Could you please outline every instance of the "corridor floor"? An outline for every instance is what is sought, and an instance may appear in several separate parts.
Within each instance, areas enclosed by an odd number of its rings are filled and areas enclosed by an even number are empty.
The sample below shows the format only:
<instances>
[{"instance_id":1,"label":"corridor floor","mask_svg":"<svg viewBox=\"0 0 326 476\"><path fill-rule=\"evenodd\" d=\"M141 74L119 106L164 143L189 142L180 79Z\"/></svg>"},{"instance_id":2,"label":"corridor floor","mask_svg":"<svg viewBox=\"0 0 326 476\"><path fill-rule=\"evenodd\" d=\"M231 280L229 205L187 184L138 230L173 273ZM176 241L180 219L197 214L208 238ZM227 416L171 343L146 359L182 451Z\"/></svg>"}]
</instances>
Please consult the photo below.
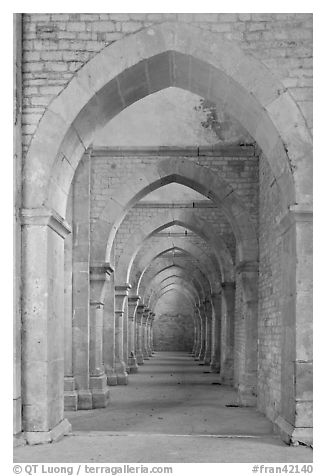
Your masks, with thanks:
<instances>
[{"instance_id":1,"label":"corridor floor","mask_svg":"<svg viewBox=\"0 0 326 476\"><path fill-rule=\"evenodd\" d=\"M312 450L303 446L291 447L284 444L272 431L272 425L262 414L252 408L227 407L236 403L236 392L230 387L220 385L218 375L209 372L209 367L199 365L188 354L179 352L158 352L140 368L138 374L130 375L128 386L110 387L111 402L107 408L88 411L66 412L66 416L72 425L72 434L56 443L48 445L18 447L14 451L14 462L140 462L144 463L165 462L291 462L312 462Z\"/></svg>"}]
</instances>

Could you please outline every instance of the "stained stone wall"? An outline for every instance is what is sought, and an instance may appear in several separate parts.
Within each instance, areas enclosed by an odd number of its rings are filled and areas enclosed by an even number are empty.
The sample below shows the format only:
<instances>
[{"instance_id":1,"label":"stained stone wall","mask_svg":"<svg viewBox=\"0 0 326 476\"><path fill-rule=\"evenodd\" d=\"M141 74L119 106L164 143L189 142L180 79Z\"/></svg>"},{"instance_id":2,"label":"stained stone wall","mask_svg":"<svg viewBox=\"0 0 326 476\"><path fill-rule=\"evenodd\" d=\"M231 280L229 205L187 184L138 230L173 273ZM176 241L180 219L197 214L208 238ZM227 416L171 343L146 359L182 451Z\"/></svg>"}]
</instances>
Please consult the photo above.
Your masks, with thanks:
<instances>
[{"instance_id":1,"label":"stained stone wall","mask_svg":"<svg viewBox=\"0 0 326 476\"><path fill-rule=\"evenodd\" d=\"M192 318L193 310L186 299L175 293L171 292L165 295L159 300L155 309L156 317L153 324L154 340L154 349L157 351L183 351L188 352L192 351L194 333L193 316Z\"/></svg>"},{"instance_id":2,"label":"stained stone wall","mask_svg":"<svg viewBox=\"0 0 326 476\"><path fill-rule=\"evenodd\" d=\"M259 247L258 324L258 370L258 407L288 436L294 428L296 441L311 441L312 382L311 259L312 254L310 192L310 137L305 128L312 130L312 15L300 13L272 14L108 14L49 14L22 14L23 34L20 40L20 17L16 17L15 135L17 176L16 215L17 231L15 235L17 252L15 266L17 281L16 337L14 410L16 416L15 433L29 429L36 434L53 428L62 421L63 395L57 376L62 375L63 361L63 242L50 230L47 244L27 223L21 240L19 215L26 204L21 204L21 167L24 171L25 198L32 194L31 203L43 208L42 190L57 181L69 180L69 158L65 157L68 169L60 168L60 178L45 167L53 165L45 150L48 143L60 146L63 136L48 123L37 131L39 120L50 112L47 108L81 70L79 88L85 88L87 100L95 93L85 78L83 66L109 45L135 32L165 22L187 23L195 27L192 42L206 29L229 44L232 55L239 49L260 61L254 73L249 67L238 76L245 79L248 103L236 105L249 113L248 123L256 125L256 111L251 102L252 89L259 92L258 112L262 111L279 126L275 139L267 124L257 139L265 140L276 162L285 150L283 167L276 179L267 161L251 138L242 133L219 107L216 114L210 105L192 107L189 142L178 144L175 130L170 144L184 146L184 151L172 157L188 160L210 168L231 184L250 214L250 220L256 229ZM145 170L162 158L161 146L167 145L162 134L151 152L128 154L121 150L108 153L108 146L131 146L137 129L131 133L123 119L128 141L115 144L104 137L114 135L114 123L104 126L89 151L91 168L90 229L104 208L113 186L130 178L141 169ZM169 291L155 304L154 343L157 350L191 350L193 335L193 308L185 297ZM234 383L236 388L244 371L248 339L249 310L243 305L243 290L238 274L236 280ZM153 205L141 202L129 210L116 236L112 258L116 266L130 236L151 216L157 216L163 207L175 207L171 202ZM217 208L193 207L208 223L219 223L219 230L236 263L235 239L230 226ZM35 279L42 279L50 293L41 293L35 307L44 329L28 328L28 332L21 333L21 322L28 322L34 311L28 307L35 288ZM29 345L42 332L42 352L36 357L42 359L42 382L28 367L35 359L35 348ZM24 165L24 155L36 130L38 134L33 158ZM202 147L216 145L223 138L226 151L216 156L215 152L202 153ZM175 118L178 122L186 118L185 93ZM190 234L188 239L208 253L211 247ZM293 175L296 194L292 196L288 182L283 180L288 172ZM114 276L110 291L110 316L114 311ZM25 262L41 265L35 278ZM75 97L77 89L72 88L69 105L81 104ZM131 71L128 81L141 87L141 82ZM276 180L280 181L287 208L281 205L282 193ZM21 262L25 265L24 283L20 280ZM43 389L43 393L35 393L35 380ZM235 62L233 56L226 59L231 70ZM161 239L157 237L149 242L148 250ZM63 216L65 207L60 202L57 212ZM30 413L21 414L21 400ZM85 243L88 254L91 241L88 235ZM27 168L31 164L38 164L39 170ZM60 200L53 193L55 208ZM21 391L21 381L30 393ZM21 360L21 340L25 348ZM85 353L85 369L90 357ZM143 114L149 124L152 116ZM128 67L119 56L123 69ZM48 390L52 387L58 389L53 394ZM22 283L25 295L19 294ZM278 89L269 96L276 83ZM168 93L162 91L160 101ZM195 70L193 80L199 80ZM89 220L84 221L88 232ZM297 104L303 119L296 111ZM76 238L74 228L71 240ZM87 295L84 307L89 305Z\"/></svg>"},{"instance_id":3,"label":"stained stone wall","mask_svg":"<svg viewBox=\"0 0 326 476\"><path fill-rule=\"evenodd\" d=\"M259 305L258 336L259 340L258 355L258 405L272 420L280 410L281 392L281 355L282 335L284 331L279 304L285 291L282 287L281 270L281 241L278 235L276 225L280 210L280 190L272 176L270 167L263 154L259 161L260 187L260 194L259 243L260 247L259 272Z\"/></svg>"},{"instance_id":4,"label":"stained stone wall","mask_svg":"<svg viewBox=\"0 0 326 476\"><path fill-rule=\"evenodd\" d=\"M24 145L26 149L41 117L52 99L59 94L80 68L106 46L132 33L156 24L168 21L192 24L202 29L212 31L222 38L236 43L247 52L261 61L279 78L297 102L310 128L312 128L312 14L306 13L260 13L158 14L134 13L112 14L108 13L96 14L54 14L23 14L24 37L23 46L23 84L24 90L23 113L23 129Z\"/></svg>"}]
</instances>

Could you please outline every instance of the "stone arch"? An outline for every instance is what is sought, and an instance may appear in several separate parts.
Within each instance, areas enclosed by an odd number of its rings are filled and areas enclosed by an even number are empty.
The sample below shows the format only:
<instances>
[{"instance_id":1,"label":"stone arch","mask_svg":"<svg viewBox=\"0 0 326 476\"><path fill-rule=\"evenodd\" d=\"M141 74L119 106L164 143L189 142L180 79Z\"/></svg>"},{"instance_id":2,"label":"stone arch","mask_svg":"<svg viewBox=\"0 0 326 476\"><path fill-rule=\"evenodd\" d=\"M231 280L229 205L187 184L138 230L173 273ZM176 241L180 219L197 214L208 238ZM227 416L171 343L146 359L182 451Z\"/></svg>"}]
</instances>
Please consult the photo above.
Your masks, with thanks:
<instances>
[{"instance_id":1,"label":"stone arch","mask_svg":"<svg viewBox=\"0 0 326 476\"><path fill-rule=\"evenodd\" d=\"M158 295L156 300L153 306L154 311L155 311L155 307L160 298L164 295L170 292L175 290L183 294L193 307L196 306L196 301L193 296L188 289L183 288L183 287L177 284L171 284L171 286L167 289L163 291Z\"/></svg>"},{"instance_id":2,"label":"stone arch","mask_svg":"<svg viewBox=\"0 0 326 476\"><path fill-rule=\"evenodd\" d=\"M132 286L136 288L138 293L141 280L152 261L159 257L165 253L174 249L184 251L194 258L198 267L207 277L213 290L215 284L220 279L212 264L212 259L200 248L190 243L186 243L179 238L175 238L167 237L168 238L161 239L159 244L148 250L146 254L142 256L138 263L133 263L131 275L132 277L131 282ZM172 264L177 263L178 259L174 258Z\"/></svg>"},{"instance_id":3,"label":"stone arch","mask_svg":"<svg viewBox=\"0 0 326 476\"><path fill-rule=\"evenodd\" d=\"M175 280L157 290L150 295L147 301L148 306L154 309L159 296L168 291L174 289L180 292L183 291L188 291L189 295L192 296L192 306L194 307L200 303L200 297L197 292L194 288L184 281L180 280Z\"/></svg>"},{"instance_id":4,"label":"stone arch","mask_svg":"<svg viewBox=\"0 0 326 476\"><path fill-rule=\"evenodd\" d=\"M44 205L64 216L69 187L81 155L91 142L94 132L127 106L153 92L172 86L187 89L212 101L217 98L223 99L230 114L235 116L257 142L266 156L284 195L285 206L309 201L311 194L311 138L300 110L292 97L266 66L243 51L237 44L222 39L216 34L191 26L172 23L164 23L137 32L105 48L79 70L69 84L49 105L32 139L26 158L24 189L24 207L36 209ZM292 176L290 164L295 168Z\"/></svg>"},{"instance_id":5,"label":"stone arch","mask_svg":"<svg viewBox=\"0 0 326 476\"><path fill-rule=\"evenodd\" d=\"M92 253L92 260L96 262L109 261L113 243L116 232L128 210L131 207L147 194L156 189L169 183L175 182L189 187L209 198L220 207L225 214L229 221L235 236L240 261L258 261L258 240L249 213L243 205L243 201L228 183L221 179L217 173L208 168L186 159L167 158L160 161L156 164L151 166L147 165L141 168L128 180L113 187L103 210L93 228L92 237L93 246ZM107 243L107 249L103 249L103 243Z\"/></svg>"},{"instance_id":6,"label":"stone arch","mask_svg":"<svg viewBox=\"0 0 326 476\"><path fill-rule=\"evenodd\" d=\"M22 397L25 408L23 430L40 438L52 438L49 430L55 428L58 435L64 431L62 408L63 384L59 382L63 374L63 358L60 346L55 348L53 342L63 341L61 320L63 288L63 239L70 229L64 221L68 191L78 163L91 141L94 132L131 103L157 90L172 86L188 89L214 102L214 98L224 98L227 111L236 117L257 142L268 160L282 194L284 211L291 210L290 220L296 220L291 232L291 254L288 259L289 267L297 263L294 274L296 289L300 287L300 274L305 267L306 250L302 247L302 237L305 233L305 215L309 215L312 190L312 150L311 138L297 104L281 84L261 62L246 54L235 44L220 39L216 34L188 26L167 23L143 30L105 48L76 73L71 82L50 104L40 122L32 140L24 162L22 226L23 255L22 278L24 282L22 301L22 320L27 330L22 339L24 360L22 366L23 378ZM287 328L297 330L296 336L303 338L296 316L298 305L306 304L306 297L299 299L295 290L280 310L286 316L291 315L287 322ZM41 391L35 399L35 383L29 370L36 361L38 365ZM287 359L290 353L285 353L285 382L295 382ZM255 254L250 248L252 244L246 243L247 255L242 249L239 256L251 257ZM163 181L179 179L180 174L170 171L168 180L165 172ZM236 208L230 200L227 204L232 218ZM39 322L38 330L27 326L36 318ZM233 225L240 228L238 237L243 238L240 221L234 220ZM42 344L36 351L34 343L41 335ZM49 396L54 389L53 404L50 408ZM292 351L289 361L293 362L297 356ZM291 395L292 388L284 395L284 401ZM243 248L245 240L237 239ZM288 226L285 219L280 225ZM289 248L285 242L285 254ZM50 331L52 339L47 339ZM307 204L306 209L299 207Z\"/></svg>"},{"instance_id":7,"label":"stone arch","mask_svg":"<svg viewBox=\"0 0 326 476\"><path fill-rule=\"evenodd\" d=\"M158 288L162 285L163 286L167 284L170 280L175 278L184 280L193 286L202 299L205 297L206 291L204 286L194 277L190 279L185 270L174 270L168 269L160 272L156 274L148 284L143 294L143 299L146 299L147 295L149 295Z\"/></svg>"},{"instance_id":8,"label":"stone arch","mask_svg":"<svg viewBox=\"0 0 326 476\"><path fill-rule=\"evenodd\" d=\"M205 293L211 293L211 287L209 282L207 278L198 267L187 263L185 263L183 267L179 264L174 264L163 268L158 271L155 270L154 273L149 274L143 282L138 291L139 295L144 295L149 286L153 286L155 281L158 278L164 278L171 275L173 273L178 274L189 277L191 273L197 284Z\"/></svg>"},{"instance_id":9,"label":"stone arch","mask_svg":"<svg viewBox=\"0 0 326 476\"><path fill-rule=\"evenodd\" d=\"M205 239L211 246L218 262L223 280L225 275L232 280L233 268L233 263L231 255L223 240L219 236L214 229L214 225L209 223L191 211L178 210L174 209L170 209L162 213L158 213L155 217L142 224L134 234L130 238L124 247L124 251L117 264L116 271L116 281L120 283L124 282L129 282L129 277L131 268L134 258L146 239L150 238L153 234L175 224L181 225L193 231Z\"/></svg>"}]
</instances>

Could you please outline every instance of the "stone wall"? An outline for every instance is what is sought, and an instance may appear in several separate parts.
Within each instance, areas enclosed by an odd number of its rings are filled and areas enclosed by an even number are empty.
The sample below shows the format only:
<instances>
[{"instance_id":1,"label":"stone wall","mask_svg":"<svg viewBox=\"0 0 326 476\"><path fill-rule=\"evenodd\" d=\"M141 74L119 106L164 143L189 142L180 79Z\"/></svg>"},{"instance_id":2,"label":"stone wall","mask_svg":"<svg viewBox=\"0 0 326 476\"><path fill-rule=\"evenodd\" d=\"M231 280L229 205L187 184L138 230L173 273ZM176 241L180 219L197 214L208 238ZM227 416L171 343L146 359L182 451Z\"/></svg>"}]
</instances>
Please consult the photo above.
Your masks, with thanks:
<instances>
[{"instance_id":1,"label":"stone wall","mask_svg":"<svg viewBox=\"0 0 326 476\"><path fill-rule=\"evenodd\" d=\"M277 235L276 219L280 213L280 189L273 178L269 164L262 154L259 161L260 188L259 247L260 251L259 262L259 291L258 336L259 341L258 354L258 408L273 420L280 411L281 391L281 353L282 325L280 304L282 300L281 257L281 242Z\"/></svg>"},{"instance_id":2,"label":"stone wall","mask_svg":"<svg viewBox=\"0 0 326 476\"><path fill-rule=\"evenodd\" d=\"M241 48L265 64L290 92L298 104L310 128L312 128L312 14L303 13L257 14L216 13L212 14L87 14L24 14L23 19L24 34L23 49L23 84L24 90L23 113L23 129L24 145L26 149L41 117L49 104L69 82L80 68L106 46L128 35L154 24L170 21L184 22L215 33L223 39L238 43Z\"/></svg>"},{"instance_id":3,"label":"stone wall","mask_svg":"<svg viewBox=\"0 0 326 476\"><path fill-rule=\"evenodd\" d=\"M224 156L208 155L204 148L199 159L196 148L190 148L186 155L180 154L179 158L193 161L217 172L222 179L229 183L243 200L251 215L254 224L258 222L258 162L254 145L245 147L236 147ZM157 148L157 153L146 154L129 152L124 154L122 150L119 156L109 149L98 150L94 149L91 154L92 170L92 206L91 217L93 221L99 217L104 207L112 187L133 177L134 173L149 165L156 164L162 157ZM118 233L122 236L130 234L130 226L139 226L139 220L144 218L140 203L136 208L131 209L124 220ZM205 219L210 214L214 221L219 221L227 234L228 223L223 213L217 209L210 208L205 211ZM146 213L150 216L154 212L148 209ZM168 153L163 156L168 157Z\"/></svg>"},{"instance_id":4,"label":"stone wall","mask_svg":"<svg viewBox=\"0 0 326 476\"><path fill-rule=\"evenodd\" d=\"M156 315L153 325L154 339L154 351L183 351L188 352L192 351L194 333L193 314L192 308L186 300L175 293L171 292L165 295L159 300L155 309Z\"/></svg>"}]
</instances>

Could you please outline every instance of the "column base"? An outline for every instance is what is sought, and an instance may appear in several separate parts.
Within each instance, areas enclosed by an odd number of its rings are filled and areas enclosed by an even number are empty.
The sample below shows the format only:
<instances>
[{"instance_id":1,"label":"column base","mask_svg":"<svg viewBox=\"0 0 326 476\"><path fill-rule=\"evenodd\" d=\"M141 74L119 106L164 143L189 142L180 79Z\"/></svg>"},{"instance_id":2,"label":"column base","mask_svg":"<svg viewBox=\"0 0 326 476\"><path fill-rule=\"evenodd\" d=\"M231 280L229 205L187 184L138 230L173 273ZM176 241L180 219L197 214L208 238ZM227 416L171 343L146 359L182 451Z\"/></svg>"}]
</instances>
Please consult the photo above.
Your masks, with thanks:
<instances>
[{"instance_id":1,"label":"column base","mask_svg":"<svg viewBox=\"0 0 326 476\"><path fill-rule=\"evenodd\" d=\"M238 402L241 406L250 407L256 407L257 403L257 396L253 393L252 389L249 389L245 387L246 386L240 384L238 387Z\"/></svg>"},{"instance_id":2,"label":"column base","mask_svg":"<svg viewBox=\"0 0 326 476\"><path fill-rule=\"evenodd\" d=\"M111 368L107 370L106 371L107 381L107 385L110 386L116 386L117 384L117 377L115 371Z\"/></svg>"},{"instance_id":3,"label":"column base","mask_svg":"<svg viewBox=\"0 0 326 476\"><path fill-rule=\"evenodd\" d=\"M21 446L25 446L26 444L26 440L23 433L22 432L18 434L16 434L14 435L13 440L13 448L19 447Z\"/></svg>"},{"instance_id":4,"label":"column base","mask_svg":"<svg viewBox=\"0 0 326 476\"><path fill-rule=\"evenodd\" d=\"M144 350L143 355L144 360L149 360L149 354L147 350Z\"/></svg>"},{"instance_id":5,"label":"column base","mask_svg":"<svg viewBox=\"0 0 326 476\"><path fill-rule=\"evenodd\" d=\"M124 373L117 373L117 385L127 385L128 383L128 375L125 371Z\"/></svg>"},{"instance_id":6,"label":"column base","mask_svg":"<svg viewBox=\"0 0 326 476\"><path fill-rule=\"evenodd\" d=\"M78 393L78 410L88 410L92 409L92 394L90 390L79 390Z\"/></svg>"},{"instance_id":7,"label":"column base","mask_svg":"<svg viewBox=\"0 0 326 476\"><path fill-rule=\"evenodd\" d=\"M138 368L137 361L135 356L130 356L128 359L128 363L130 371L130 373L136 373L138 372Z\"/></svg>"},{"instance_id":8,"label":"column base","mask_svg":"<svg viewBox=\"0 0 326 476\"><path fill-rule=\"evenodd\" d=\"M143 365L144 363L144 358L143 354L139 353L136 354L136 359L137 365Z\"/></svg>"},{"instance_id":9,"label":"column base","mask_svg":"<svg viewBox=\"0 0 326 476\"><path fill-rule=\"evenodd\" d=\"M64 411L77 411L78 407L78 395L77 391L67 392L69 391L64 391Z\"/></svg>"},{"instance_id":10,"label":"column base","mask_svg":"<svg viewBox=\"0 0 326 476\"><path fill-rule=\"evenodd\" d=\"M233 376L234 372L233 365L233 361L230 360L232 359L226 359L222 362L221 367L220 374L221 382L227 385L232 385L233 383Z\"/></svg>"},{"instance_id":11,"label":"column base","mask_svg":"<svg viewBox=\"0 0 326 476\"><path fill-rule=\"evenodd\" d=\"M92 408L104 408L108 405L109 399L109 390L107 386L107 375L103 374L99 376L90 376L90 385L92 397Z\"/></svg>"},{"instance_id":12,"label":"column base","mask_svg":"<svg viewBox=\"0 0 326 476\"><path fill-rule=\"evenodd\" d=\"M211 362L210 367L212 372L216 373L220 373L220 364L216 362Z\"/></svg>"},{"instance_id":13,"label":"column base","mask_svg":"<svg viewBox=\"0 0 326 476\"><path fill-rule=\"evenodd\" d=\"M71 431L71 425L67 419L64 419L52 429L48 431L44 431L26 432L23 434L27 444L32 445L51 443L60 440L63 436L68 435Z\"/></svg>"},{"instance_id":14,"label":"column base","mask_svg":"<svg viewBox=\"0 0 326 476\"><path fill-rule=\"evenodd\" d=\"M67 411L77 411L78 403L78 394L75 388L75 381L74 377L64 377L64 410Z\"/></svg>"},{"instance_id":15,"label":"column base","mask_svg":"<svg viewBox=\"0 0 326 476\"><path fill-rule=\"evenodd\" d=\"M313 427L295 427L291 424L286 421L283 417L279 415L274 424L274 431L280 434L281 437L284 442L290 445L296 446L300 444L304 444L308 446L313 446Z\"/></svg>"}]
</instances>

